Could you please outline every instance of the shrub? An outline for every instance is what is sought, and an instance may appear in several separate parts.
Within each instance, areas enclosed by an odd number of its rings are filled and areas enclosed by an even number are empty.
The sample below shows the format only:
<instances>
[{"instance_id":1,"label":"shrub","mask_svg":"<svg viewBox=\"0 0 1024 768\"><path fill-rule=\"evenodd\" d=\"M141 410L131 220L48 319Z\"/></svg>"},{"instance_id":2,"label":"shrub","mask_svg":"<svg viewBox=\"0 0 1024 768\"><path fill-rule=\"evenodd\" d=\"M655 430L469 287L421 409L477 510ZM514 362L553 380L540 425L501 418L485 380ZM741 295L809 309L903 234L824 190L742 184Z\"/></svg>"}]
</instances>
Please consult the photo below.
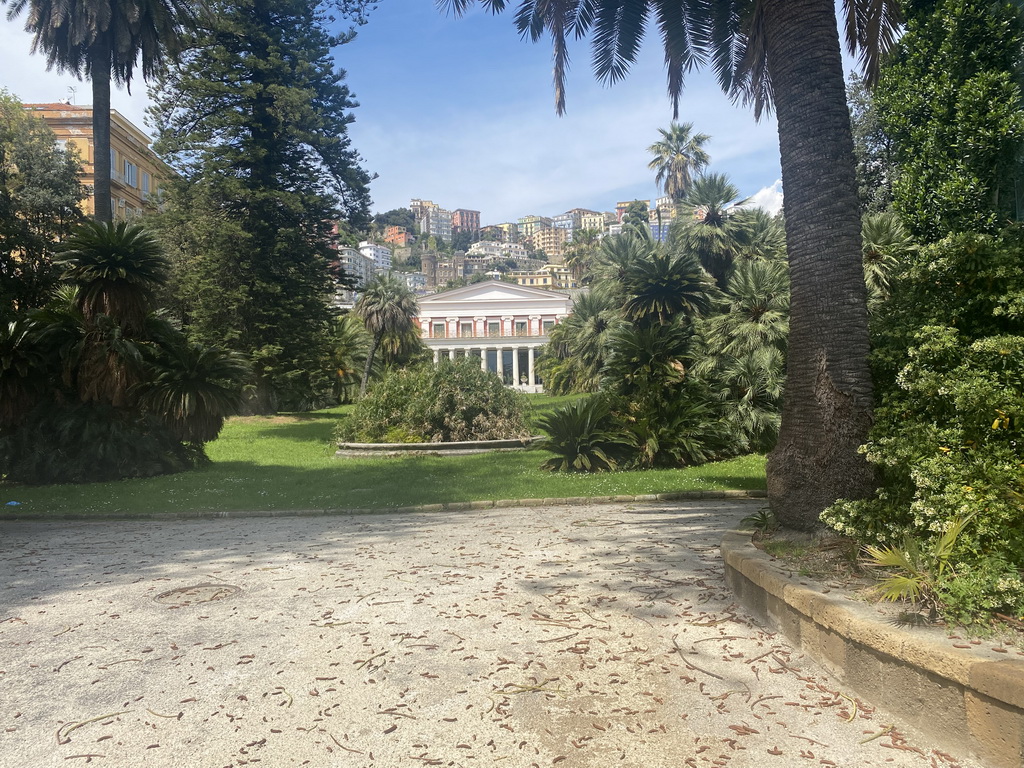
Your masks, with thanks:
<instances>
[{"instance_id":1,"label":"shrub","mask_svg":"<svg viewBox=\"0 0 1024 768\"><path fill-rule=\"evenodd\" d=\"M865 543L906 549L908 537L918 550L927 552L962 519L971 518L948 552L949 568L935 575L932 590L947 616L982 619L992 613L1020 614L1024 609L1021 574L1024 569L1024 433L1024 279L1018 266L1023 250L1020 233L1013 230L1000 238L961 234L916 253L894 281L892 300L880 307L875 337L880 405L876 410L876 422L863 453L878 467L882 486L873 499L839 502L822 513L824 523Z\"/></svg>"},{"instance_id":2,"label":"shrub","mask_svg":"<svg viewBox=\"0 0 1024 768\"><path fill-rule=\"evenodd\" d=\"M469 358L457 361L442 360L437 364L390 372L358 403L349 419L340 425L337 435L342 440L364 442L387 442L396 435L403 436L402 442L435 442L524 438L530 435L526 420L527 405L524 396L504 386L495 374L482 371L477 360Z\"/></svg>"},{"instance_id":3,"label":"shrub","mask_svg":"<svg viewBox=\"0 0 1024 768\"><path fill-rule=\"evenodd\" d=\"M596 472L617 469L622 461L634 452L635 443L630 434L616 423L607 401L598 396L568 404L540 417L537 424L548 434L546 438L538 444L538 448L557 454L541 464L541 468L552 471L573 471Z\"/></svg>"},{"instance_id":4,"label":"shrub","mask_svg":"<svg viewBox=\"0 0 1024 768\"><path fill-rule=\"evenodd\" d=\"M0 473L8 481L28 484L81 483L150 476L187 469L203 457L201 453L182 445L157 419L102 404L77 404L56 407L48 403L35 409L18 429L0 435Z\"/></svg>"}]
</instances>

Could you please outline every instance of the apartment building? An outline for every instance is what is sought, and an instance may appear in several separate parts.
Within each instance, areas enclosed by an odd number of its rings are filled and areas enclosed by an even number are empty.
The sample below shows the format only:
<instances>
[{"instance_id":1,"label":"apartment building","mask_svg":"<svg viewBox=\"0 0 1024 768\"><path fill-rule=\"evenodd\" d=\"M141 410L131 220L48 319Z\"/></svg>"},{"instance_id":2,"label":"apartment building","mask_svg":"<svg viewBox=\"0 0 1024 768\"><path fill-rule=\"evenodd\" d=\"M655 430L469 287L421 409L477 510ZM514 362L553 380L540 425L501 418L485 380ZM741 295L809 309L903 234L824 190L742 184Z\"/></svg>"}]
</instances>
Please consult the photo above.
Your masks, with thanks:
<instances>
[{"instance_id":1,"label":"apartment building","mask_svg":"<svg viewBox=\"0 0 1024 768\"><path fill-rule=\"evenodd\" d=\"M388 248L369 241L363 241L359 243L359 251L367 258L373 261L375 270L379 272L387 272L391 270L392 266L392 251Z\"/></svg>"},{"instance_id":2,"label":"apartment building","mask_svg":"<svg viewBox=\"0 0 1024 768\"><path fill-rule=\"evenodd\" d=\"M162 185L173 173L151 150L149 137L116 110L110 110L111 206L114 219L132 219L157 206ZM94 213L95 153L92 119L92 105L79 106L62 103L34 103L24 105L25 110L43 120L54 132L60 145L77 149L82 165L81 180L88 194L82 205L84 212L90 215Z\"/></svg>"},{"instance_id":3,"label":"apartment building","mask_svg":"<svg viewBox=\"0 0 1024 768\"><path fill-rule=\"evenodd\" d=\"M565 245L569 239L571 230L552 226L535 230L532 238L535 249L543 252L551 263L559 264L563 263Z\"/></svg>"},{"instance_id":4,"label":"apartment building","mask_svg":"<svg viewBox=\"0 0 1024 768\"><path fill-rule=\"evenodd\" d=\"M385 228L383 240L396 248L409 246L415 237L404 227L393 225Z\"/></svg>"},{"instance_id":5,"label":"apartment building","mask_svg":"<svg viewBox=\"0 0 1024 768\"><path fill-rule=\"evenodd\" d=\"M547 264L535 270L511 272L511 277L520 285L548 290L558 290L562 291L575 289L579 287L569 268L561 265Z\"/></svg>"},{"instance_id":6,"label":"apartment building","mask_svg":"<svg viewBox=\"0 0 1024 768\"><path fill-rule=\"evenodd\" d=\"M594 212L592 213L582 214L580 218L580 229L597 231L604 234L609 223L615 222L615 214L611 213Z\"/></svg>"},{"instance_id":7,"label":"apartment building","mask_svg":"<svg viewBox=\"0 0 1024 768\"><path fill-rule=\"evenodd\" d=\"M480 211L461 209L457 209L452 212L452 231L468 232L476 235L480 229Z\"/></svg>"},{"instance_id":8,"label":"apartment building","mask_svg":"<svg viewBox=\"0 0 1024 768\"><path fill-rule=\"evenodd\" d=\"M552 227L552 219L547 217L532 215L519 218L517 223L518 235L518 239L521 241L529 239L533 237L535 231L540 228Z\"/></svg>"}]
</instances>

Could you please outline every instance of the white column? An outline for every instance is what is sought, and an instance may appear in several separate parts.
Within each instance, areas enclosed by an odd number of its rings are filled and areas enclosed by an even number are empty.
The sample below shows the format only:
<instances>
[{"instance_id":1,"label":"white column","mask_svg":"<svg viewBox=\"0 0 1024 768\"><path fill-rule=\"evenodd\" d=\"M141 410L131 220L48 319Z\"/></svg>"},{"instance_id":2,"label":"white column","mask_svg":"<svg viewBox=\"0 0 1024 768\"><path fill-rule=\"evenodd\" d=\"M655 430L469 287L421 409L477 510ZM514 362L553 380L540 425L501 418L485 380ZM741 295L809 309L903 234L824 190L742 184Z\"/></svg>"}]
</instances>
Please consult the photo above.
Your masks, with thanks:
<instances>
[{"instance_id":1,"label":"white column","mask_svg":"<svg viewBox=\"0 0 1024 768\"><path fill-rule=\"evenodd\" d=\"M520 376L519 355L518 357L519 348L514 346L512 351L513 375L513 386L519 386L520 382L519 378Z\"/></svg>"},{"instance_id":2,"label":"white column","mask_svg":"<svg viewBox=\"0 0 1024 768\"><path fill-rule=\"evenodd\" d=\"M448 354L449 360L455 361L455 348L451 346L448 350Z\"/></svg>"},{"instance_id":3,"label":"white column","mask_svg":"<svg viewBox=\"0 0 1024 768\"><path fill-rule=\"evenodd\" d=\"M487 352L486 348L480 348L481 369L483 372L487 372Z\"/></svg>"},{"instance_id":4,"label":"white column","mask_svg":"<svg viewBox=\"0 0 1024 768\"><path fill-rule=\"evenodd\" d=\"M502 336L510 337L514 334L513 327L513 316L501 316L502 332Z\"/></svg>"},{"instance_id":5,"label":"white column","mask_svg":"<svg viewBox=\"0 0 1024 768\"><path fill-rule=\"evenodd\" d=\"M535 348L531 346L528 349L528 383L531 387L536 385L535 368Z\"/></svg>"},{"instance_id":6,"label":"white column","mask_svg":"<svg viewBox=\"0 0 1024 768\"><path fill-rule=\"evenodd\" d=\"M439 362L439 355L440 351L438 347L433 350L433 355L434 363L436 366Z\"/></svg>"},{"instance_id":7,"label":"white column","mask_svg":"<svg viewBox=\"0 0 1024 768\"><path fill-rule=\"evenodd\" d=\"M423 338L429 338L431 333L432 325L430 317L420 317L421 327L421 334Z\"/></svg>"},{"instance_id":8,"label":"white column","mask_svg":"<svg viewBox=\"0 0 1024 768\"><path fill-rule=\"evenodd\" d=\"M503 366L503 347L499 346L498 345L496 355L496 371L499 378L503 379L503 375L504 371Z\"/></svg>"},{"instance_id":9,"label":"white column","mask_svg":"<svg viewBox=\"0 0 1024 768\"><path fill-rule=\"evenodd\" d=\"M529 318L529 335L534 336L538 336L542 334L541 317L538 315L531 315Z\"/></svg>"}]
</instances>

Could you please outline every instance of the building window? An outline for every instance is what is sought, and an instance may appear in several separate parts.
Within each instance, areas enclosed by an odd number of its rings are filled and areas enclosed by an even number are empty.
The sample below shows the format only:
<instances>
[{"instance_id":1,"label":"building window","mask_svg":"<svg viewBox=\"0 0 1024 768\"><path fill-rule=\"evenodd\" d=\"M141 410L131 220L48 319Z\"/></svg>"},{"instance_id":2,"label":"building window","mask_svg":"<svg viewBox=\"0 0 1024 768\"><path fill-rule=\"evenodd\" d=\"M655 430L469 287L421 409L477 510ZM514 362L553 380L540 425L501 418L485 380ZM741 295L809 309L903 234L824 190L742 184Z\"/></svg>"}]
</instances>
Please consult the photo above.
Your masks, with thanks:
<instances>
[{"instance_id":1,"label":"building window","mask_svg":"<svg viewBox=\"0 0 1024 768\"><path fill-rule=\"evenodd\" d=\"M143 199L148 199L149 195L151 191L151 176L148 172L144 171L142 173L142 184L141 188L143 195Z\"/></svg>"},{"instance_id":2,"label":"building window","mask_svg":"<svg viewBox=\"0 0 1024 768\"><path fill-rule=\"evenodd\" d=\"M544 320L542 324L543 332L546 336L555 325L554 320Z\"/></svg>"},{"instance_id":3,"label":"building window","mask_svg":"<svg viewBox=\"0 0 1024 768\"><path fill-rule=\"evenodd\" d=\"M471 322L465 322L461 324L461 336L465 338L472 337L473 335L473 326Z\"/></svg>"},{"instance_id":4,"label":"building window","mask_svg":"<svg viewBox=\"0 0 1024 768\"><path fill-rule=\"evenodd\" d=\"M523 321L515 321L515 336L527 336L527 322Z\"/></svg>"},{"instance_id":5,"label":"building window","mask_svg":"<svg viewBox=\"0 0 1024 768\"><path fill-rule=\"evenodd\" d=\"M497 337L501 335L499 322L488 322L488 337Z\"/></svg>"},{"instance_id":6,"label":"building window","mask_svg":"<svg viewBox=\"0 0 1024 768\"><path fill-rule=\"evenodd\" d=\"M435 338L446 338L445 329L446 331L445 323L434 323L432 337Z\"/></svg>"},{"instance_id":7,"label":"building window","mask_svg":"<svg viewBox=\"0 0 1024 768\"><path fill-rule=\"evenodd\" d=\"M123 163L124 173L124 179L126 184L133 187L137 187L138 183L137 177L138 175L138 168L139 167L125 159Z\"/></svg>"}]
</instances>

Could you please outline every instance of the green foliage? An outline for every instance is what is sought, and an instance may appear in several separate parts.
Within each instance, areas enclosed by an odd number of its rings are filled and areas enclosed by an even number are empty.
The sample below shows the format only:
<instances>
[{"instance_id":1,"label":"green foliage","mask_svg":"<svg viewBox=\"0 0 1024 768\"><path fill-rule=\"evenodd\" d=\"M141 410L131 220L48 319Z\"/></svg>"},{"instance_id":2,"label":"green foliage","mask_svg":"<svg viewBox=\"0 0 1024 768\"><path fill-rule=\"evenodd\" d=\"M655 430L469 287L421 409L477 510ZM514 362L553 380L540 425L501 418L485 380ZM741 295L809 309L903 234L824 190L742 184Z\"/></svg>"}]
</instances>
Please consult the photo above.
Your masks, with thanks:
<instances>
[{"instance_id":1,"label":"green foliage","mask_svg":"<svg viewBox=\"0 0 1024 768\"><path fill-rule=\"evenodd\" d=\"M223 343L250 357L258 385L251 408L263 412L321 404L330 401L335 377L331 371L329 295L334 288L330 272L333 221L361 229L369 225L367 177L349 140L348 127L355 104L339 70L333 69L331 48L347 43L351 36L331 36L326 30L327 19L311 0L245 0L241 2L216 2L185 40L185 52L156 84L152 117L160 132L155 148L181 176L170 188L170 212L161 228L177 268L175 310L193 341Z\"/></svg>"},{"instance_id":2,"label":"green foliage","mask_svg":"<svg viewBox=\"0 0 1024 768\"><path fill-rule=\"evenodd\" d=\"M156 336L156 343L146 346L146 370L134 393L143 409L160 420L177 439L202 451L201 445L218 437L226 417L239 411L243 403L243 388L251 377L251 370L246 359L237 353L189 342L180 333L165 325Z\"/></svg>"},{"instance_id":3,"label":"green foliage","mask_svg":"<svg viewBox=\"0 0 1024 768\"><path fill-rule=\"evenodd\" d=\"M1019 6L1014 2L982 0L943 0L927 11L913 14L890 65L885 69L874 97L879 119L890 141L897 172L892 185L895 206L917 237L932 242L952 233L970 231L995 232L1016 214L1016 186L1021 178L1019 148L1024 138L1024 107L1021 102L1022 48L1024 44L1024 24Z\"/></svg>"},{"instance_id":4,"label":"green foliage","mask_svg":"<svg viewBox=\"0 0 1024 768\"><path fill-rule=\"evenodd\" d=\"M672 122L668 130L659 129L662 139L650 146L647 151L655 157L648 164L648 169L656 171L656 183L672 201L678 201L686 195L690 188L694 176L700 175L710 162L710 157L703 147L711 138L707 133L693 133L693 124Z\"/></svg>"},{"instance_id":5,"label":"green foliage","mask_svg":"<svg viewBox=\"0 0 1024 768\"><path fill-rule=\"evenodd\" d=\"M541 464L541 468L550 471L577 472L597 472L617 469L635 445L629 434L618 425L606 399L599 397L591 397L565 405L538 419L538 425L547 435L536 447L556 454Z\"/></svg>"},{"instance_id":6,"label":"green foliage","mask_svg":"<svg viewBox=\"0 0 1024 768\"><path fill-rule=\"evenodd\" d=\"M141 228L87 222L69 241L66 275L77 284L64 283L49 304L7 325L0 333L0 476L12 483L82 482L149 475L183 469L203 459L203 444L217 437L226 415L236 412L250 368L238 357L219 349L189 343L175 327L151 314L151 299L163 276L163 259L154 241Z\"/></svg>"},{"instance_id":7,"label":"green foliage","mask_svg":"<svg viewBox=\"0 0 1024 768\"><path fill-rule=\"evenodd\" d=\"M740 524L743 528L753 530L758 533L763 535L768 534L778 529L779 525L777 520L769 508L763 508L756 513L747 516L740 520Z\"/></svg>"},{"instance_id":8,"label":"green foliage","mask_svg":"<svg viewBox=\"0 0 1024 768\"><path fill-rule=\"evenodd\" d=\"M365 394L377 351L383 346L393 355L420 344L414 320L418 307L415 295L404 281L391 274L377 275L364 289L354 307L354 314L361 319L371 339L360 387L360 395Z\"/></svg>"},{"instance_id":9,"label":"green foliage","mask_svg":"<svg viewBox=\"0 0 1024 768\"><path fill-rule=\"evenodd\" d=\"M954 518L946 529L932 541L928 551L923 551L914 537L907 537L901 546L867 546L864 550L867 563L875 567L896 569L897 573L884 579L876 588L882 599L887 601L908 600L916 602L928 601L933 609L937 608L935 590L936 584L950 569L953 549L959 536L975 513L961 517Z\"/></svg>"},{"instance_id":10,"label":"green foliage","mask_svg":"<svg viewBox=\"0 0 1024 768\"><path fill-rule=\"evenodd\" d=\"M858 193L862 215L881 213L892 209L892 182L895 170L892 142L881 125L872 92L862 78L852 72L847 85L847 100L849 105L854 147Z\"/></svg>"},{"instance_id":11,"label":"green foliage","mask_svg":"<svg viewBox=\"0 0 1024 768\"><path fill-rule=\"evenodd\" d=\"M10 322L16 313L42 306L59 279L60 271L53 263L55 247L58 241L66 237L81 217L78 204L86 194L78 180L79 160L75 154L60 149L52 132L43 121L26 112L20 102L0 88L0 324Z\"/></svg>"},{"instance_id":12,"label":"green foliage","mask_svg":"<svg viewBox=\"0 0 1024 768\"><path fill-rule=\"evenodd\" d=\"M1019 267L1024 247L1020 231L1010 230L999 237L961 234L911 253L891 281L892 297L877 308L875 318L875 361L881 405L876 409L876 423L863 453L878 469L883 484L874 499L838 503L824 512L821 519L835 529L871 545L910 551L909 539L920 553L948 552L949 568L941 573L929 566L934 581L926 588L944 604L947 615L967 615L969 605L991 611L1019 611L1024 597L998 585L1018 583L1024 564L1024 509L1017 494L1024 490L1022 435L1024 416L1024 278ZM959 532L951 543L941 539L951 529ZM959 531L957 522L971 517L971 525Z\"/></svg>"},{"instance_id":13,"label":"green foliage","mask_svg":"<svg viewBox=\"0 0 1024 768\"><path fill-rule=\"evenodd\" d=\"M135 411L114 408L105 404L61 404L45 403L27 415L25 422L15 430L0 432L0 471L7 482L35 485L57 483L85 483L136 477L145 477L183 470L191 467L197 457L184 446L155 418L144 416Z\"/></svg>"},{"instance_id":14,"label":"green foliage","mask_svg":"<svg viewBox=\"0 0 1024 768\"><path fill-rule=\"evenodd\" d=\"M402 436L401 442L409 442L413 436L420 442L441 442L520 438L528 436L525 401L522 395L504 386L495 374L481 370L478 360L468 358L455 361L441 360L438 364L389 371L357 404L350 419L341 426L338 436L343 440L359 442L386 442L389 434Z\"/></svg>"}]
</instances>

